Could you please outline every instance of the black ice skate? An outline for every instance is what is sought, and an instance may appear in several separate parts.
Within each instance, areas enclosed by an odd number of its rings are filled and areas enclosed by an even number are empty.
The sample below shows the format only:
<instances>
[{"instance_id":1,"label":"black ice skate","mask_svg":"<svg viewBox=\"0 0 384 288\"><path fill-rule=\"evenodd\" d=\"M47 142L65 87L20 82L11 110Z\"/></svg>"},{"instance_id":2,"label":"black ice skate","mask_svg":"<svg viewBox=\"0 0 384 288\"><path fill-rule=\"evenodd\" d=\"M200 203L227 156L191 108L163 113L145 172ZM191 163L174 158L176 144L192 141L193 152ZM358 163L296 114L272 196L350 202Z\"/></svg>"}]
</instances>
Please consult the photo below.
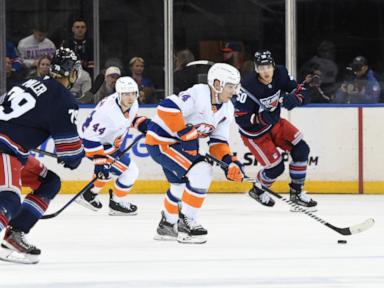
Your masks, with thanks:
<instances>
[{"instance_id":1,"label":"black ice skate","mask_svg":"<svg viewBox=\"0 0 384 288\"><path fill-rule=\"evenodd\" d=\"M137 215L137 206L128 202L124 200L116 201L113 199L112 190L109 190L110 197L110 201L109 204L110 210L109 215L114 216L130 216Z\"/></svg>"},{"instance_id":2,"label":"black ice skate","mask_svg":"<svg viewBox=\"0 0 384 288\"><path fill-rule=\"evenodd\" d=\"M101 209L102 208L102 204L99 199L98 194L96 194L91 191L91 189L88 189L90 190L86 190L80 197L79 196L76 200L77 203L85 207L94 211L97 211Z\"/></svg>"},{"instance_id":3,"label":"black ice skate","mask_svg":"<svg viewBox=\"0 0 384 288\"><path fill-rule=\"evenodd\" d=\"M315 201L307 195L304 191L296 190L294 188L290 187L290 201L300 206L302 206L307 210L311 212L313 212L317 211L316 206L317 206L317 202ZM292 208L291 211L294 212L300 212L300 210L298 209Z\"/></svg>"},{"instance_id":4,"label":"black ice skate","mask_svg":"<svg viewBox=\"0 0 384 288\"><path fill-rule=\"evenodd\" d=\"M179 215L178 226L178 235L177 240L179 243L202 244L206 242L207 240L206 238L208 233L207 230L197 223L195 219L187 217L183 214L180 211Z\"/></svg>"},{"instance_id":5,"label":"black ice skate","mask_svg":"<svg viewBox=\"0 0 384 288\"><path fill-rule=\"evenodd\" d=\"M41 254L41 250L32 245L28 243L25 237L25 233L21 231L15 230L10 227L8 227L5 233L4 239L1 245L0 250L0 260L18 263L27 264L34 264L38 263L39 259L39 255Z\"/></svg>"},{"instance_id":6,"label":"black ice skate","mask_svg":"<svg viewBox=\"0 0 384 288\"><path fill-rule=\"evenodd\" d=\"M261 185L258 183L254 183L253 187L252 188L248 193L250 197L254 199L261 204L268 207L271 207L275 205L275 202L269 194L261 188ZM258 184L260 187L257 186Z\"/></svg>"},{"instance_id":7,"label":"black ice skate","mask_svg":"<svg viewBox=\"0 0 384 288\"><path fill-rule=\"evenodd\" d=\"M163 210L161 213L162 217L160 221L156 231L156 235L154 237L155 240L166 241L176 241L177 239L178 233L177 228L177 224L173 224L168 222L167 221Z\"/></svg>"}]
</instances>

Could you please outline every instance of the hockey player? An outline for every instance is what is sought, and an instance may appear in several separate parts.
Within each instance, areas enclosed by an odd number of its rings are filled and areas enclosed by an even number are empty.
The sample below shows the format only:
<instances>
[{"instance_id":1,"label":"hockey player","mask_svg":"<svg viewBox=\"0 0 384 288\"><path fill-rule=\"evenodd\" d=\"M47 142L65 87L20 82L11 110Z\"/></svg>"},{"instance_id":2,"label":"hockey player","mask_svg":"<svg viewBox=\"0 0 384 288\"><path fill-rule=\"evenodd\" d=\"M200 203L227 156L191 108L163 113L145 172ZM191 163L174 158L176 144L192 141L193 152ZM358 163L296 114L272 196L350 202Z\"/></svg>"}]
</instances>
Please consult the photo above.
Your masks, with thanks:
<instances>
[{"instance_id":1,"label":"hockey player","mask_svg":"<svg viewBox=\"0 0 384 288\"><path fill-rule=\"evenodd\" d=\"M212 167L199 152L199 138L208 137L209 151L215 157L226 162L230 167L224 172L229 180L241 182L243 180L242 165L232 154L228 143L229 131L229 124L233 119L234 109L230 100L237 90L240 82L240 75L238 70L232 66L223 63L213 64L208 73L208 84L198 84L176 95L169 96L161 102L157 108L157 114L148 125L148 131L146 137L147 148L152 158L161 165L171 188L166 193L163 204L162 218L157 228L155 240L176 240L181 243L205 243L207 232L197 221L197 213L202 206L212 179Z\"/></svg>"},{"instance_id":2,"label":"hockey player","mask_svg":"<svg viewBox=\"0 0 384 288\"><path fill-rule=\"evenodd\" d=\"M82 205L95 211L102 209L102 204L98 198L98 194L105 184L110 181L110 172L119 177L115 180L113 193L110 193L110 200L109 204L110 210L109 215L137 215L137 206L128 202L127 196L138 176L139 172L138 168L133 160L126 154L120 157L119 161L114 162L112 166L110 164L119 152L120 145L130 126L134 127L145 134L148 120L143 116L137 116L139 107L138 102L139 91L136 82L130 77L120 77L116 83L116 92L100 102L87 118L82 126L83 136L83 143L87 157L93 160L95 166L94 171L94 177L98 176L93 188L83 193L77 202Z\"/></svg>"},{"instance_id":3,"label":"hockey player","mask_svg":"<svg viewBox=\"0 0 384 288\"><path fill-rule=\"evenodd\" d=\"M84 154L83 146L77 132L76 121L78 106L72 95L68 90L76 80L80 69L80 63L72 50L60 48L56 52L51 64L50 77L30 79L19 85L12 88L6 95L4 100L0 106L0 231L6 229L4 239L0 248L0 260L24 263L37 263L41 250L28 242L25 236L42 216L46 210L50 202L60 190L61 181L58 175L48 169L41 163L29 154L30 150L39 146L51 136L54 141L59 163L63 163L66 168L73 169L77 168ZM32 192L27 195L22 203L20 198L22 185L32 188Z\"/></svg>"},{"instance_id":4,"label":"hockey player","mask_svg":"<svg viewBox=\"0 0 384 288\"><path fill-rule=\"evenodd\" d=\"M290 153L292 160L289 166L290 184L290 200L299 205L307 207L313 207L317 205L316 201L312 200L303 190L306 174L307 162L310 148L303 138L302 133L288 121L280 117L281 106L289 110L305 104L306 90L288 75L287 69L283 66L276 65L269 51L260 51L255 53L255 71L249 74L242 82L242 87L234 103L235 107L235 119L244 143L263 167L257 175L257 182L249 192L250 196L265 206L273 206L276 202L264 191L265 187L269 188L284 171L284 163L279 148Z\"/></svg>"}]
</instances>

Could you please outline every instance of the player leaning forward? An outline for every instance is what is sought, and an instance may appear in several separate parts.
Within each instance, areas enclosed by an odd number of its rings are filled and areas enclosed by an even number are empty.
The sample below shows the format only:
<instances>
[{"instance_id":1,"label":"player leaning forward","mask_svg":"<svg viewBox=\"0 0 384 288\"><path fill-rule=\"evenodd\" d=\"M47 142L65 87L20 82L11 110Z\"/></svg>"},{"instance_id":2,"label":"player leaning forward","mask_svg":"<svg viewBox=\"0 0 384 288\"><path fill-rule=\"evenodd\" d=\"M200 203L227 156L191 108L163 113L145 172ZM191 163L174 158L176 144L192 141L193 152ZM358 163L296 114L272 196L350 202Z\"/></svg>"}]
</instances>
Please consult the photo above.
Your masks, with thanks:
<instances>
[{"instance_id":1,"label":"player leaning forward","mask_svg":"<svg viewBox=\"0 0 384 288\"><path fill-rule=\"evenodd\" d=\"M176 95L169 96L161 102L157 108L157 114L148 125L146 140L147 148L152 158L161 165L171 188L166 193L163 204L162 218L157 229L156 240L177 240L182 243L206 243L207 230L198 223L197 214L202 206L212 179L212 167L199 152L199 138L208 137L209 150L212 155L229 164L229 168L224 172L229 180L242 182L243 178L242 166L232 154L228 144L229 126L234 117L234 109L230 100L237 90L240 82L240 75L237 69L227 64L219 63L212 66L208 73L208 84L198 84Z\"/></svg>"},{"instance_id":2,"label":"player leaning forward","mask_svg":"<svg viewBox=\"0 0 384 288\"><path fill-rule=\"evenodd\" d=\"M305 182L307 163L310 149L301 132L287 120L280 117L281 106L289 110L304 105L307 91L288 75L287 69L283 66L275 64L270 51L257 51L255 55L255 70L242 80L242 88L235 102L235 116L243 142L262 165L263 169L257 174L257 182L249 192L250 196L265 206L273 206L275 201L264 191L265 187L269 188L284 171L284 163L279 148L290 153L292 160L289 165L290 185L290 201L305 207L314 207L318 204L313 200L302 190Z\"/></svg>"},{"instance_id":3,"label":"player leaning forward","mask_svg":"<svg viewBox=\"0 0 384 288\"><path fill-rule=\"evenodd\" d=\"M51 136L53 138L58 159L66 168L75 169L80 163L84 153L75 122L78 110L78 106L72 95L68 90L77 79L81 63L72 50L60 48L56 52L51 65L51 77L35 78L26 81L10 90L0 107L0 231L6 228L5 235L0 250L0 259L7 261L26 263L37 263L41 250L28 242L25 236L42 216L46 210L50 202L60 190L61 182L58 176L29 154L30 150L39 146ZM20 198L21 186L31 187L32 192L27 195L22 203Z\"/></svg>"},{"instance_id":4,"label":"player leaning forward","mask_svg":"<svg viewBox=\"0 0 384 288\"><path fill-rule=\"evenodd\" d=\"M116 92L101 101L91 113L82 125L83 136L83 142L86 156L93 160L95 166L94 170L95 176L98 175L98 179L93 188L87 191L81 196L77 202L82 205L95 211L103 207L97 196L99 192L110 179L110 172L117 176L111 196L109 204L110 210L109 215L136 215L137 206L132 204L128 201L127 196L138 176L139 172L138 168L134 161L126 153L111 165L109 164L119 153L119 149L123 139L129 128L132 126L144 133L146 132L146 127L149 120L142 116L137 115L139 108L137 100L139 95L137 83L129 76L119 78L116 83Z\"/></svg>"}]
</instances>

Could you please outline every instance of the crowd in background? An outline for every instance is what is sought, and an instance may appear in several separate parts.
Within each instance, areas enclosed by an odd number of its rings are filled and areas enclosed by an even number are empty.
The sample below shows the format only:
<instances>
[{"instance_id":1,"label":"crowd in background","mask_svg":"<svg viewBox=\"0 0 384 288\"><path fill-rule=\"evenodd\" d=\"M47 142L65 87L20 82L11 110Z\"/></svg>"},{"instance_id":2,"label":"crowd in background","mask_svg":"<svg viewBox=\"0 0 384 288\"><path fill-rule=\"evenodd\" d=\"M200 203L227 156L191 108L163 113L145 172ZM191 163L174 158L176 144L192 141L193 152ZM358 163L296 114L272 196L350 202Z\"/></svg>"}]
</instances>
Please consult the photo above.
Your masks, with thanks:
<instances>
[{"instance_id":1,"label":"crowd in background","mask_svg":"<svg viewBox=\"0 0 384 288\"><path fill-rule=\"evenodd\" d=\"M137 82L140 90L139 103L144 104L157 104L165 96L157 94L157 90L151 78L145 75L145 60L137 55L131 58L127 67L116 57L107 60L99 75L93 76L94 61L93 50L93 40L88 37L86 20L80 19L75 19L72 24L71 37L62 40L55 45L47 36L47 28L40 26L33 27L32 34L20 40L17 45L9 41L6 42L6 53L5 66L7 91L21 81L33 77L43 77L48 74L51 58L57 46L69 47L78 55L82 65L82 70L78 79L71 91L80 104L96 104L101 100L115 91L115 84L117 79L124 75L121 71L128 71L129 75ZM308 82L311 92L311 103L366 104L384 102L381 76L370 68L368 58L364 55L356 55L347 67L340 68L336 63L337 48L331 41L321 41L314 56L310 57L298 71L298 79L302 82ZM178 93L197 83L206 82L206 75L209 68L209 61L205 63L196 62L197 58L188 48L175 52L174 61L174 93ZM231 64L240 70L242 77L254 69L252 55L246 55L243 41L225 41L220 49L221 61Z\"/></svg>"}]
</instances>

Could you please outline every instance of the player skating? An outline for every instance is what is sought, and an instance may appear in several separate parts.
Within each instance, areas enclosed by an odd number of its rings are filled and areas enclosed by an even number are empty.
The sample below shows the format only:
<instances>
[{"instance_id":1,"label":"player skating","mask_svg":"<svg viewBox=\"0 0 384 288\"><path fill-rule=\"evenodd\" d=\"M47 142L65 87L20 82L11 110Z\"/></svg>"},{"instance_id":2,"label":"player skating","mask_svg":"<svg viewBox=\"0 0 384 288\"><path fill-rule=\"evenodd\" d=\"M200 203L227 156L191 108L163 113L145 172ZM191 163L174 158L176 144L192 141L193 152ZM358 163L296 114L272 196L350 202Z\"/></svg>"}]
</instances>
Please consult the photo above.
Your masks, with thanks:
<instances>
[{"instance_id":1,"label":"player skating","mask_svg":"<svg viewBox=\"0 0 384 288\"><path fill-rule=\"evenodd\" d=\"M75 122L79 107L69 90L77 78L81 64L72 50L60 48L56 52L51 64L50 77L30 79L14 87L9 91L0 107L0 231L6 229L4 239L0 248L0 259L7 261L26 263L37 263L41 252L38 248L28 242L25 236L42 216L46 210L50 202L60 190L61 181L58 175L48 169L36 159L29 155L30 150L36 148L47 140L50 136L53 138L58 159L66 168L75 169L80 163L84 153ZM27 195L22 203L20 198L22 185L32 188L32 192Z\"/></svg>"},{"instance_id":2,"label":"player skating","mask_svg":"<svg viewBox=\"0 0 384 288\"><path fill-rule=\"evenodd\" d=\"M163 204L162 218L157 228L155 239L160 240L177 240L182 243L202 243L206 242L207 231L197 220L198 211L202 206L212 179L212 167L199 152L199 138L208 137L209 150L212 155L228 163L229 167L225 172L229 180L242 182L243 174L241 170L242 165L232 154L228 143L229 133L229 124L233 120L234 109L230 100L237 90L240 80L240 74L237 69L227 64L219 63L212 66L208 73L208 84L198 84L176 95L169 96L159 104L156 115L149 125L146 140L147 148L152 158L161 165L171 188L166 193Z\"/></svg>"},{"instance_id":3,"label":"player skating","mask_svg":"<svg viewBox=\"0 0 384 288\"><path fill-rule=\"evenodd\" d=\"M276 202L263 190L263 186L269 188L284 171L284 163L279 148L290 153L292 160L289 165L290 185L290 201L305 207L314 207L318 204L303 191L306 175L307 163L310 149L308 145L303 139L303 134L287 120L280 117L281 105L289 110L305 104L306 90L289 76L286 68L280 65L276 65L269 51L255 52L255 71L249 74L242 82L242 88L235 101L235 117L243 141L258 161L263 167L257 175L257 182L249 192L250 196L265 206L273 206Z\"/></svg>"},{"instance_id":4,"label":"player skating","mask_svg":"<svg viewBox=\"0 0 384 288\"><path fill-rule=\"evenodd\" d=\"M82 126L83 136L83 142L86 156L93 160L95 166L94 171L94 177L98 176L93 188L85 192L78 198L77 202L82 205L95 211L102 209L102 204L98 198L98 194L105 184L110 181L110 172L117 177L115 182L113 191L110 195L109 206L110 210L109 215L137 215L137 206L129 202L127 196L138 176L139 172L138 168L134 161L126 154L120 157L119 160L110 165L114 157L119 154L119 149L122 141L130 126L137 128L141 132L145 133L148 120L142 116L137 116L139 108L137 100L139 93L138 87L135 81L130 77L120 77L116 83L116 92L100 102L89 115Z\"/></svg>"}]
</instances>

